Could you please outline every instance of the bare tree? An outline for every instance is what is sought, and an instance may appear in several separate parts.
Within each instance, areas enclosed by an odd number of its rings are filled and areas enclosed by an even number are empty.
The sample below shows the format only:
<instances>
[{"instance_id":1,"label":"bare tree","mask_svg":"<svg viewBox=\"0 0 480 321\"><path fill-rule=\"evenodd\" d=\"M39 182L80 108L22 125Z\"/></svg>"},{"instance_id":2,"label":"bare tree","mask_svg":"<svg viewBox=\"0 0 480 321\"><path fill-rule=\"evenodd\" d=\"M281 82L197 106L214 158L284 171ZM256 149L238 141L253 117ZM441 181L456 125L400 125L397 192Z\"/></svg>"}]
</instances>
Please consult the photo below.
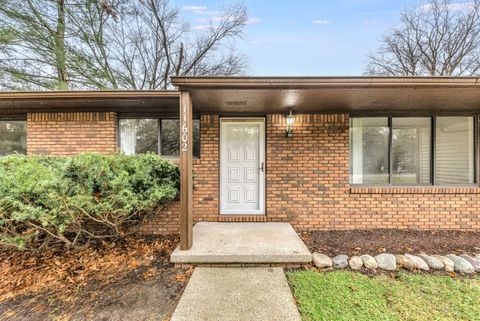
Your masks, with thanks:
<instances>
[{"instance_id":1,"label":"bare tree","mask_svg":"<svg viewBox=\"0 0 480 321\"><path fill-rule=\"evenodd\" d=\"M170 75L230 75L244 73L246 65L244 57L235 50L234 41L241 36L247 20L247 11L243 5L235 4L225 8L209 18L208 27L196 31L182 20L180 9L170 5L169 0L26 0L30 5L22 6L23 0L0 0L0 87L15 89L76 89L90 88L137 89L166 89L171 86Z\"/></svg>"},{"instance_id":2,"label":"bare tree","mask_svg":"<svg viewBox=\"0 0 480 321\"><path fill-rule=\"evenodd\" d=\"M115 7L120 6L129 1L125 0L115 0L111 1L107 0L71 0L67 13L71 33L75 35L69 43L69 68L71 72L71 87L84 88L103 88L119 89L118 81L119 76L112 60L113 51L117 49L113 45L111 38L113 34L118 31L110 26L117 26L119 18Z\"/></svg>"},{"instance_id":3,"label":"bare tree","mask_svg":"<svg viewBox=\"0 0 480 321\"><path fill-rule=\"evenodd\" d=\"M480 1L476 0L466 3L453 3L448 0L433 0L419 7L406 9L402 13L399 25L391 29L381 40L379 49L373 54L369 55L365 74L389 76L444 76L477 75L480 69Z\"/></svg>"},{"instance_id":4,"label":"bare tree","mask_svg":"<svg viewBox=\"0 0 480 321\"><path fill-rule=\"evenodd\" d=\"M168 0L139 0L135 8L128 7L121 10L127 13L130 9L129 21L122 25L121 32L110 31L112 35L112 45L116 47L113 58L124 77L125 86L136 88L161 88L165 89L170 87L170 75L232 75L242 73L245 69L245 60L234 48L230 41L240 37L247 20L246 7L237 4L223 9L220 13L210 18L207 29L199 32L192 32L191 27L180 19L180 9L170 7Z\"/></svg>"},{"instance_id":5,"label":"bare tree","mask_svg":"<svg viewBox=\"0 0 480 321\"><path fill-rule=\"evenodd\" d=\"M67 87L68 77L65 54L65 4L64 0L47 1L43 0L36 1L28 0L22 2L2 0L0 7L0 29L3 36L0 40L2 47L0 51L0 72L2 76L1 80L11 88L22 88L26 86L44 87L62 89Z\"/></svg>"}]
</instances>

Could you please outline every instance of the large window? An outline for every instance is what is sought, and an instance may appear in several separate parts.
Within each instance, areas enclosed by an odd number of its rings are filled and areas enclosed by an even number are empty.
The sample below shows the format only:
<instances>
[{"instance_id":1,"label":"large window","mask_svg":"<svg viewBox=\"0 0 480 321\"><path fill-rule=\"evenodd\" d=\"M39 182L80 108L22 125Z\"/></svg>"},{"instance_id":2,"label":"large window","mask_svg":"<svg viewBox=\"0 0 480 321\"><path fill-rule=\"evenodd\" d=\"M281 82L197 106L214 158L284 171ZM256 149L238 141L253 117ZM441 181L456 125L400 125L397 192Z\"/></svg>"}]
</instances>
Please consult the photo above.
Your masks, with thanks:
<instances>
[{"instance_id":1,"label":"large window","mask_svg":"<svg viewBox=\"0 0 480 321\"><path fill-rule=\"evenodd\" d=\"M120 119L119 124L119 141L121 151L128 155L151 152L158 153L163 156L168 157L179 157L179 119ZM193 155L199 157L200 151L199 130L200 128L198 119L193 119Z\"/></svg>"},{"instance_id":2,"label":"large window","mask_svg":"<svg viewBox=\"0 0 480 321\"><path fill-rule=\"evenodd\" d=\"M475 183L475 122L474 117L436 116L438 117L352 117L350 128L350 182L354 184L375 185L448 185L471 184Z\"/></svg>"},{"instance_id":3,"label":"large window","mask_svg":"<svg viewBox=\"0 0 480 321\"><path fill-rule=\"evenodd\" d=\"M12 154L26 154L26 122L21 120L14 120L10 121L4 120L0 120L0 156L4 156Z\"/></svg>"}]
</instances>

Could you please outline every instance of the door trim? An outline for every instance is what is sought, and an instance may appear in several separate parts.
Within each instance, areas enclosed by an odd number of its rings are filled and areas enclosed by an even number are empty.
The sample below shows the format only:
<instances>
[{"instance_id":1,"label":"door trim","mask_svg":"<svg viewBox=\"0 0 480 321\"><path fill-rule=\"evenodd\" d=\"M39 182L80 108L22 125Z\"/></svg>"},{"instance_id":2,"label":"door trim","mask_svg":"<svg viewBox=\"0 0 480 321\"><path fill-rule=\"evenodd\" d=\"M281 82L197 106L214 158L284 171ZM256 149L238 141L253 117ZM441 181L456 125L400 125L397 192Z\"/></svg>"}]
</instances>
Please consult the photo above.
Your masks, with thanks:
<instances>
[{"instance_id":1,"label":"door trim","mask_svg":"<svg viewBox=\"0 0 480 321\"><path fill-rule=\"evenodd\" d=\"M265 130L265 118L261 117L244 117L240 118L236 117L220 117L220 129L219 152L219 187L220 185L219 194L219 215L265 215L265 203L266 205L265 197L266 193L265 192L266 188L265 184L266 178L266 165L265 161L266 155L266 143L265 139L266 135ZM222 176L223 159L222 159L224 144L224 123L235 123L256 124L260 124L259 147L259 165L263 162L264 166L264 170L260 173L258 186L259 190L259 210L228 210L224 209L224 200L223 195L224 187L224 183Z\"/></svg>"}]
</instances>

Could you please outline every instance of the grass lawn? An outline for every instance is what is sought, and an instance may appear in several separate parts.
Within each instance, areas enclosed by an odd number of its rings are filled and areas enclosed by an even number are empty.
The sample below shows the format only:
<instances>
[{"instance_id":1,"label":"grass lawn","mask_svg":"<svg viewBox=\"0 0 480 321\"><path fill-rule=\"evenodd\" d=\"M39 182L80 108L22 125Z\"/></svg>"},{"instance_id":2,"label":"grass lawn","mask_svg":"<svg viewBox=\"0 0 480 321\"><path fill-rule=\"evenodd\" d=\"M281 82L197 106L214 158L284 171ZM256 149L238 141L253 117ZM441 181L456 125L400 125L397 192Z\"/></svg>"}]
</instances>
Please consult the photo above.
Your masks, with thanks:
<instances>
[{"instance_id":1,"label":"grass lawn","mask_svg":"<svg viewBox=\"0 0 480 321\"><path fill-rule=\"evenodd\" d=\"M323 273L310 271L287 272L288 279L293 291L303 320L314 321L326 320L330 321L349 320L361 321L365 320L372 321L381 320L390 321L399 320L403 321L416 320L420 321L437 320L480 320L480 278L470 279L424 274L400 273L394 279L384 274L372 277L349 271L339 271Z\"/></svg>"}]
</instances>

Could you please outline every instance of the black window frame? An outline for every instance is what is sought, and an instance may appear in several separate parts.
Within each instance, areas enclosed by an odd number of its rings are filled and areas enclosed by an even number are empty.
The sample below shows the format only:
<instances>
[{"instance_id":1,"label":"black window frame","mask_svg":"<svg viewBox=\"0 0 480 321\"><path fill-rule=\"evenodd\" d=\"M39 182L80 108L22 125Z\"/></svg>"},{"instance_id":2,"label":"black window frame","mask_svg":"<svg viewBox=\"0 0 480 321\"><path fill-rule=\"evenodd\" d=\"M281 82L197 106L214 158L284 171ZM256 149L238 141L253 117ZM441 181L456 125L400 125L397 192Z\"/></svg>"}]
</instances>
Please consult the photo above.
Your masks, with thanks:
<instances>
[{"instance_id":1,"label":"black window frame","mask_svg":"<svg viewBox=\"0 0 480 321\"><path fill-rule=\"evenodd\" d=\"M478 153L479 149L479 123L479 118L478 114L461 113L463 114L438 113L440 114L414 114L408 115L398 114L390 114L386 115L378 114L372 114L364 115L360 114L350 115L349 129L351 126L351 119L356 118L361 118L384 117L388 119L389 136L388 149L388 184L361 184L351 183L352 167L352 159L351 146L349 146L349 158L350 162L349 167L349 185L355 187L451 187L470 187L479 186L479 157ZM392 131L392 118L416 118L418 117L431 118L430 157L430 180L428 184L392 184ZM441 185L435 183L435 155L436 133L436 119L439 117L473 117L473 149L473 154L474 158L473 163L473 175L474 183Z\"/></svg>"},{"instance_id":2,"label":"black window frame","mask_svg":"<svg viewBox=\"0 0 480 321\"><path fill-rule=\"evenodd\" d=\"M27 116L22 114L11 114L4 116L0 117L0 121L3 122L11 122L16 121L16 122L20 121L25 123L25 153L19 154L15 154L15 153L2 156L0 154L0 157L4 157L12 155L27 155L28 153L28 131Z\"/></svg>"},{"instance_id":3,"label":"black window frame","mask_svg":"<svg viewBox=\"0 0 480 321\"><path fill-rule=\"evenodd\" d=\"M162 152L162 120L166 119L169 120L179 120L179 117L161 117L145 115L137 116L132 116L127 115L123 116L119 116L117 119L117 146L121 151L120 124L121 120L130 119L150 119L157 120L158 126L158 147L157 154L163 158L168 159L175 159L173 160L179 159L179 156L167 155L162 155L161 150ZM200 159L201 155L201 122L199 117L194 117L193 120L197 120L199 124L199 138L198 155L193 154L193 159Z\"/></svg>"}]
</instances>

